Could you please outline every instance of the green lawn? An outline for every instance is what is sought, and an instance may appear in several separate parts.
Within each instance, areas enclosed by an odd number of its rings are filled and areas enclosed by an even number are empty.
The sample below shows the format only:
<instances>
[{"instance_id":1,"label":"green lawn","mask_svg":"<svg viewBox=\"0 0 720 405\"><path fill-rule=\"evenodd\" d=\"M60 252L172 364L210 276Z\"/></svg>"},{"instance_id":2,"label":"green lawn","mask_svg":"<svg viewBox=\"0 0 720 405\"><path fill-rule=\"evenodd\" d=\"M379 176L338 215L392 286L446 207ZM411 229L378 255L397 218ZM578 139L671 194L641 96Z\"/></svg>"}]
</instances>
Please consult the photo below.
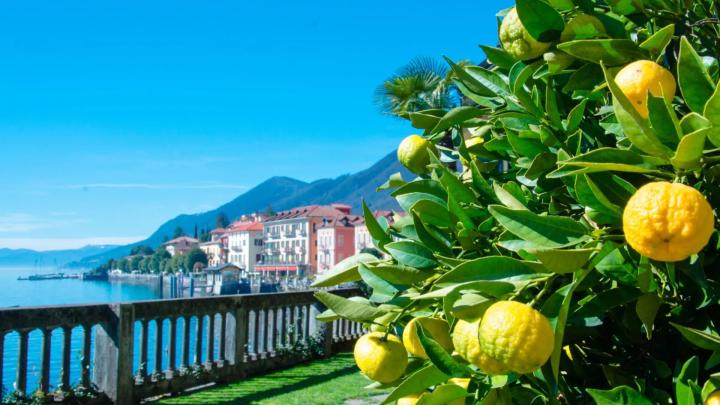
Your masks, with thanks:
<instances>
[{"instance_id":1,"label":"green lawn","mask_svg":"<svg viewBox=\"0 0 720 405\"><path fill-rule=\"evenodd\" d=\"M157 404L252 404L275 405L335 405L342 404L349 399L359 399L352 402L356 405L376 403L370 397L387 393L387 390L369 390L362 388L370 383L366 378L360 375L350 353L344 353L325 360L320 360L231 384L211 388L189 395L165 399Z\"/></svg>"}]
</instances>

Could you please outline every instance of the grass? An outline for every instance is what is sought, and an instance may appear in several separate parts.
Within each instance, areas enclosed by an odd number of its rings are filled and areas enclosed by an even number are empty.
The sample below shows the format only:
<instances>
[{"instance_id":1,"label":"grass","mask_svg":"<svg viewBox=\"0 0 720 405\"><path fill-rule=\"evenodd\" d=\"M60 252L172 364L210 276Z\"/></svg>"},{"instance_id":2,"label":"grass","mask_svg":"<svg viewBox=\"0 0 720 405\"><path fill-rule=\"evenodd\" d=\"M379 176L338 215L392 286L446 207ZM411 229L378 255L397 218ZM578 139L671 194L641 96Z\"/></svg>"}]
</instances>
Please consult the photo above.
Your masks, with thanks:
<instances>
[{"instance_id":1,"label":"grass","mask_svg":"<svg viewBox=\"0 0 720 405\"><path fill-rule=\"evenodd\" d=\"M160 400L157 404L226 404L299 405L335 405L342 404L349 399L358 399L357 404L372 404L370 397L387 393L387 390L369 390L364 388L370 382L358 372L351 354L343 353L324 360L320 360L231 384L210 388L193 394Z\"/></svg>"}]
</instances>

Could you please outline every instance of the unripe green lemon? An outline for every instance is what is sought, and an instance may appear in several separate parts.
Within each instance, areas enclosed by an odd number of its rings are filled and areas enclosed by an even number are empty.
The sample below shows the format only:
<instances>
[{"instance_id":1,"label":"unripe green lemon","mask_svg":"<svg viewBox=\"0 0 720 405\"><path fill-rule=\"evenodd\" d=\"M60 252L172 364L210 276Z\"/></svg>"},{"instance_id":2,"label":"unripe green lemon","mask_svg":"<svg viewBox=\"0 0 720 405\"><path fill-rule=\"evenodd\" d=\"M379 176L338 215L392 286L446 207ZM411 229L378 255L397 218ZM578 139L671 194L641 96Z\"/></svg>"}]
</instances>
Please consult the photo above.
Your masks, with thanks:
<instances>
[{"instance_id":1,"label":"unripe green lemon","mask_svg":"<svg viewBox=\"0 0 720 405\"><path fill-rule=\"evenodd\" d=\"M602 22L597 17L587 14L579 13L569 21L566 24L560 36L560 42L565 42L575 40L593 38L607 34L605 28Z\"/></svg>"},{"instance_id":2,"label":"unripe green lemon","mask_svg":"<svg viewBox=\"0 0 720 405\"><path fill-rule=\"evenodd\" d=\"M519 18L515 8L513 8L503 19L499 32L500 40L504 49L511 55L519 60L527 60L536 58L540 56L550 47L550 43L540 42L533 38L525 28Z\"/></svg>"},{"instance_id":3,"label":"unripe green lemon","mask_svg":"<svg viewBox=\"0 0 720 405\"><path fill-rule=\"evenodd\" d=\"M430 157L427 151L437 152L433 144L426 139L418 135L410 135L404 139L400 144L397 151L398 161L415 174L424 174L428 172L427 166L430 162Z\"/></svg>"}]
</instances>

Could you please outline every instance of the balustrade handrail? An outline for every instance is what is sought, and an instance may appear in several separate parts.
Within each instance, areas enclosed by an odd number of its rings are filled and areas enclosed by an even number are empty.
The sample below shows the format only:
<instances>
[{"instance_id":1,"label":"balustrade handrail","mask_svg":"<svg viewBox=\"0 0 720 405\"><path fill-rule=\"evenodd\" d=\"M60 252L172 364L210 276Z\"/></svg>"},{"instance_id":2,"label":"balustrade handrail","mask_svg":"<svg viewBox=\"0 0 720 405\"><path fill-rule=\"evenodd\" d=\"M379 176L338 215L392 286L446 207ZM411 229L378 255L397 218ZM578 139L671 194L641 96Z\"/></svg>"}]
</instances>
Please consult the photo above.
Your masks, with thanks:
<instances>
[{"instance_id":1,"label":"balustrade handrail","mask_svg":"<svg viewBox=\"0 0 720 405\"><path fill-rule=\"evenodd\" d=\"M0 309L0 384L3 380L3 353L9 349L4 339L13 332L18 332L18 360L14 385L18 391L27 392L28 348L28 334L36 329L42 332L41 376L38 385L41 391L48 392L50 385L50 354L53 330L59 328L63 331L62 362L60 373L52 373L61 376L60 388L69 389L72 329L82 327L83 333L81 365L81 384L88 386L92 367L92 383L113 403L130 404L151 396L177 392L199 385L236 379L265 370L291 365L301 360L295 352L280 349L301 341L309 345L315 337L320 336L325 354L329 355L335 345L354 340L362 331L361 325L340 320L323 325L314 319L325 308L313 298L313 291L294 292L122 302L102 304L25 307ZM332 292L342 296L357 295L358 289L337 289ZM90 363L90 346L94 342L94 357ZM148 354L153 354L154 364L148 364ZM203 373L182 372L193 368ZM155 333L149 333L151 323ZM94 341L89 337L94 330ZM139 335L139 346L134 344Z\"/></svg>"}]
</instances>

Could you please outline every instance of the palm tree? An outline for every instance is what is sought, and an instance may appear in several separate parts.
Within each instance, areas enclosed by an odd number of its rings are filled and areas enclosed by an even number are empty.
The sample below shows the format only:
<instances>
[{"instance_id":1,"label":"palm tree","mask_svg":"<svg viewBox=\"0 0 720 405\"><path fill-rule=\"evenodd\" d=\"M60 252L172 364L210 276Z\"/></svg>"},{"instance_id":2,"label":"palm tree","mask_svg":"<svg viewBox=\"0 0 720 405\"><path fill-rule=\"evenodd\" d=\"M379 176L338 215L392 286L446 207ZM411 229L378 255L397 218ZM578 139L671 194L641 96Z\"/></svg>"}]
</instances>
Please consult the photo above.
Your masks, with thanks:
<instances>
[{"instance_id":1,"label":"palm tree","mask_svg":"<svg viewBox=\"0 0 720 405\"><path fill-rule=\"evenodd\" d=\"M417 57L401 68L392 76L386 80L375 91L375 101L383 113L406 119L410 118L408 113L430 109L449 110L462 104L461 94L452 81L452 73L445 64L429 57ZM452 148L452 139L450 131L447 131L438 144L444 147ZM452 162L449 167L454 170L457 166Z\"/></svg>"},{"instance_id":2,"label":"palm tree","mask_svg":"<svg viewBox=\"0 0 720 405\"><path fill-rule=\"evenodd\" d=\"M452 84L450 72L446 65L430 57L417 57L401 68L376 89L375 99L382 112L407 119L409 113L429 109L439 109L448 110L459 105L461 101L456 87Z\"/></svg>"}]
</instances>

